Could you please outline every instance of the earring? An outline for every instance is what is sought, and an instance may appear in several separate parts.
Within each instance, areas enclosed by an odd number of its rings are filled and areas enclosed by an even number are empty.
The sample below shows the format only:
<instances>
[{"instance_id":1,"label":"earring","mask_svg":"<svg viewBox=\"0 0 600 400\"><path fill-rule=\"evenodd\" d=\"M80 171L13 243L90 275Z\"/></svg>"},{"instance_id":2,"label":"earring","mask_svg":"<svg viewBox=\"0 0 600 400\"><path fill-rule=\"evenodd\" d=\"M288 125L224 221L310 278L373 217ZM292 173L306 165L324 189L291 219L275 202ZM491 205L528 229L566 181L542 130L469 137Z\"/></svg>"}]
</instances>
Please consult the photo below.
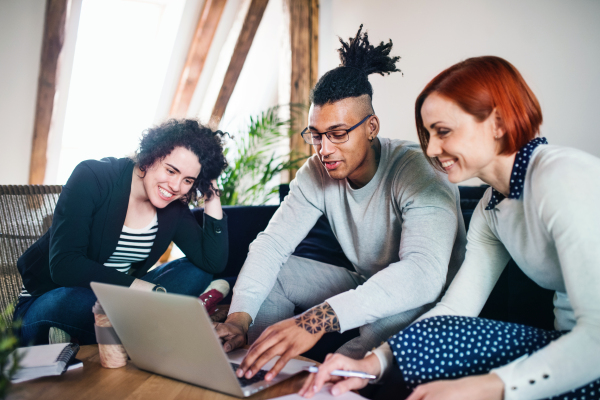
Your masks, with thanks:
<instances>
[{"instance_id":1,"label":"earring","mask_svg":"<svg viewBox=\"0 0 600 400\"><path fill-rule=\"evenodd\" d=\"M369 141L372 142L374 138L372 136L371 138L370 136Z\"/></svg>"},{"instance_id":2,"label":"earring","mask_svg":"<svg viewBox=\"0 0 600 400\"><path fill-rule=\"evenodd\" d=\"M494 136L495 140L498 140L500 138L496 135Z\"/></svg>"}]
</instances>

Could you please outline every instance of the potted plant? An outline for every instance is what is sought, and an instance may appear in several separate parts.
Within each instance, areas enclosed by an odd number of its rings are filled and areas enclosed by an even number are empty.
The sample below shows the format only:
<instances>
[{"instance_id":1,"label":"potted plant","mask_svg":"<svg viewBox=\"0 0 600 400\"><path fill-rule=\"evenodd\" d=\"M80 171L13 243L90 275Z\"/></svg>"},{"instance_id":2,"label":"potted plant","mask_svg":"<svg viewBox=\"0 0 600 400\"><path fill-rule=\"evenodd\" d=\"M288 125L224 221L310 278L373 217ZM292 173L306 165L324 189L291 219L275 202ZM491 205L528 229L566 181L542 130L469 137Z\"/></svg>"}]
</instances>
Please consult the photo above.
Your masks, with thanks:
<instances>
[{"instance_id":1,"label":"potted plant","mask_svg":"<svg viewBox=\"0 0 600 400\"><path fill-rule=\"evenodd\" d=\"M19 368L20 360L19 358L13 358L11 355L18 346L18 339L12 330L18 327L18 322L11 322L13 310L13 306L11 304L0 316L0 370L1 374L0 379L0 399L4 399L6 396L11 383L11 380Z\"/></svg>"},{"instance_id":2,"label":"potted plant","mask_svg":"<svg viewBox=\"0 0 600 400\"><path fill-rule=\"evenodd\" d=\"M298 168L309 156L294 153L287 150L282 151L283 146L287 146L290 135L294 133L290 130L292 120L282 120L279 116L280 106L275 106L257 116L251 118L246 131L235 135L236 140L224 150L229 164L217 182L222 189L221 201L223 205L250 205L263 204L278 194L279 184L274 182L275 178L284 171Z\"/></svg>"}]
</instances>

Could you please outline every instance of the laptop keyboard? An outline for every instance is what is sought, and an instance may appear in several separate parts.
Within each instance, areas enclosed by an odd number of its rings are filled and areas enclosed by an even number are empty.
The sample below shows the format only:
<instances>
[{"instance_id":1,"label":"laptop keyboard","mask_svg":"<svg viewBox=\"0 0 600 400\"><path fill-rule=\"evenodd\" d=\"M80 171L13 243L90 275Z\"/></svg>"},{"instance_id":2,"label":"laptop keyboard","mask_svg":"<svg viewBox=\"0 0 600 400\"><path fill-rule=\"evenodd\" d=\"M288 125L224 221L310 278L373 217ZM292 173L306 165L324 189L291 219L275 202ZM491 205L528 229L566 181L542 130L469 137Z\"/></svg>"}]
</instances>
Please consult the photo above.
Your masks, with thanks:
<instances>
[{"instance_id":1,"label":"laptop keyboard","mask_svg":"<svg viewBox=\"0 0 600 400\"><path fill-rule=\"evenodd\" d=\"M240 382L241 387L249 386L250 385L258 382L263 381L265 376L268 371L264 370L261 369L257 374L252 377L253 378L248 379L244 377L242 378L238 378L239 384ZM230 363L235 373L239 367L239 364L234 363Z\"/></svg>"}]
</instances>

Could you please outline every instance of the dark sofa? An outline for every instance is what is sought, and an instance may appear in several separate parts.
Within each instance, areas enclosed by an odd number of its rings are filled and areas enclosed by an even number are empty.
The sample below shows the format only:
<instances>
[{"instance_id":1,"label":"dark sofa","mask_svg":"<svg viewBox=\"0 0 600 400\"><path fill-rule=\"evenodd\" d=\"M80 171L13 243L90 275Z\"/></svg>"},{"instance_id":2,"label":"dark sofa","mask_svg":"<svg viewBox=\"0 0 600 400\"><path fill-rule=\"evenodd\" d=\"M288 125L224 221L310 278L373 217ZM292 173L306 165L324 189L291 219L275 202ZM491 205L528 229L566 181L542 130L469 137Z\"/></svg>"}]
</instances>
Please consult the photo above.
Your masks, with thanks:
<instances>
[{"instance_id":1,"label":"dark sofa","mask_svg":"<svg viewBox=\"0 0 600 400\"><path fill-rule=\"evenodd\" d=\"M511 260L504 271L489 298L480 316L486 318L525 324L546 329L553 329L553 306L552 302L553 292L541 288L529 279ZM233 285L246 257L249 245L267 225L278 206L224 206L224 210L228 217L228 223L230 243L229 257L226 269L215 277L227 279ZM339 266L354 269L346 258L333 234L325 217L322 217L295 250L294 255L320 261ZM310 351L304 355L320 362L328 352L332 352L340 345L358 334L357 329L341 334L336 333L328 334ZM474 209L487 187L460 187L462 213L467 229ZM279 198L283 199L289 190L288 185L282 185ZM201 224L203 210L197 209L192 211Z\"/></svg>"}]
</instances>

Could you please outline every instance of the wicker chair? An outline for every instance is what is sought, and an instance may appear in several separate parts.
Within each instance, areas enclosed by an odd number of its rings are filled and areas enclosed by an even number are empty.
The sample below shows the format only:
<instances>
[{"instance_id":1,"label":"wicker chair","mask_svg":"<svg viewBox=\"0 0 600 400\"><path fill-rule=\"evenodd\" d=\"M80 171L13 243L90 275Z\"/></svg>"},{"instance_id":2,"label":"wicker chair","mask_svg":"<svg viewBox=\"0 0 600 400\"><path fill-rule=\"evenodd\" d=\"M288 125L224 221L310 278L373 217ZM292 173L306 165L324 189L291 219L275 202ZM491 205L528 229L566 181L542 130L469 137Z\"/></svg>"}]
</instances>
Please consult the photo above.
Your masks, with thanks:
<instances>
[{"instance_id":1,"label":"wicker chair","mask_svg":"<svg viewBox=\"0 0 600 400\"><path fill-rule=\"evenodd\" d=\"M21 254L48 230L52 222L52 218L57 201L63 186L32 185L20 186L0 186L0 311L6 323L11 323L12 315L4 315L4 310L17 299L22 287L21 277L17 269L17 261Z\"/></svg>"}]
</instances>

